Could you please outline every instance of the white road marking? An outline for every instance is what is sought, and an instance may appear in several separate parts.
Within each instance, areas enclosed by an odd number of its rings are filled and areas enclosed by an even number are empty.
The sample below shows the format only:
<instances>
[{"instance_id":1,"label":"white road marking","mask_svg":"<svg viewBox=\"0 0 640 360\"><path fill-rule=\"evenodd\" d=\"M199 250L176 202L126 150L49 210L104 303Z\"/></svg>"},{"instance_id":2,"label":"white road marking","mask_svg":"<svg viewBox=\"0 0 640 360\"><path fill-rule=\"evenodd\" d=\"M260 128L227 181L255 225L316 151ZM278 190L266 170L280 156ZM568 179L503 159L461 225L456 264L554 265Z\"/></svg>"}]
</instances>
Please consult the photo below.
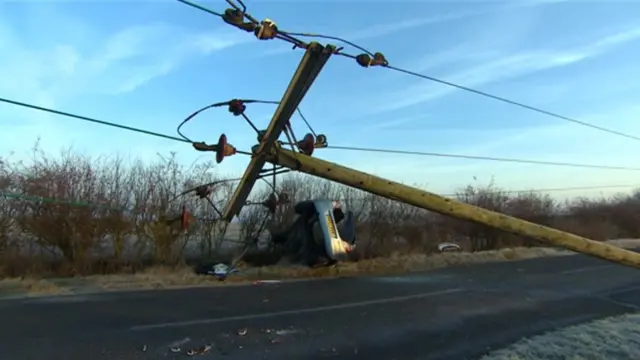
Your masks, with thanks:
<instances>
[{"instance_id":1,"label":"white road marking","mask_svg":"<svg viewBox=\"0 0 640 360\"><path fill-rule=\"evenodd\" d=\"M361 307L398 302L402 302L455 293L463 291L463 289L457 288L445 290L411 295L349 303L302 309L290 310L275 312L243 315L227 317L211 318L183 321L133 326L129 331L144 331L157 329L183 327L236 321L240 321L269 318L290 315L295 315L320 312Z\"/></svg>"},{"instance_id":2,"label":"white road marking","mask_svg":"<svg viewBox=\"0 0 640 360\"><path fill-rule=\"evenodd\" d=\"M596 296L598 297L594 297L594 298L614 304L620 306L636 311L640 311L640 307L632 303L628 303L623 301L619 301L608 297L600 296Z\"/></svg>"},{"instance_id":3,"label":"white road marking","mask_svg":"<svg viewBox=\"0 0 640 360\"><path fill-rule=\"evenodd\" d=\"M570 274L579 273L587 271L598 270L610 268L620 265L608 264L607 265L603 265L587 267L580 268L563 271L560 273L566 275Z\"/></svg>"}]
</instances>

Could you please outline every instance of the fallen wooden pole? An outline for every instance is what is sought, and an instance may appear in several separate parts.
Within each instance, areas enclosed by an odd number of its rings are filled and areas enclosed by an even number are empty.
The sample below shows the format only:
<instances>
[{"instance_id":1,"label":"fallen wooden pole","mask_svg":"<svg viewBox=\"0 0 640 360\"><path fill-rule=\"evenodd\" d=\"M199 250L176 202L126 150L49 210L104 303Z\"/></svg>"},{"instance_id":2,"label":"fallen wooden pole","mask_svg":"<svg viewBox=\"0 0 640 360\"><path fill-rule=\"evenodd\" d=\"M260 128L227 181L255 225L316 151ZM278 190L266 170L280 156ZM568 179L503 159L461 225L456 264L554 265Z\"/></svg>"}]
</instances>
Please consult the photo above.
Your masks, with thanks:
<instances>
[{"instance_id":1,"label":"fallen wooden pole","mask_svg":"<svg viewBox=\"0 0 640 360\"><path fill-rule=\"evenodd\" d=\"M362 172L333 163L282 148L275 148L266 159L267 162L282 166L308 174L363 190L383 197L395 200L445 215L485 225L511 233L536 239L577 252L597 257L625 265L636 267L640 267L640 254L632 251L551 228L461 202Z\"/></svg>"},{"instance_id":2,"label":"fallen wooden pole","mask_svg":"<svg viewBox=\"0 0 640 360\"><path fill-rule=\"evenodd\" d=\"M276 141L282 132L316 78L335 50L331 45L325 47L313 41L308 47L274 115L260 143L259 147L242 177L240 182L223 213L223 220L229 222L239 213L246 201L265 163L265 157L274 145L276 147Z\"/></svg>"}]
</instances>

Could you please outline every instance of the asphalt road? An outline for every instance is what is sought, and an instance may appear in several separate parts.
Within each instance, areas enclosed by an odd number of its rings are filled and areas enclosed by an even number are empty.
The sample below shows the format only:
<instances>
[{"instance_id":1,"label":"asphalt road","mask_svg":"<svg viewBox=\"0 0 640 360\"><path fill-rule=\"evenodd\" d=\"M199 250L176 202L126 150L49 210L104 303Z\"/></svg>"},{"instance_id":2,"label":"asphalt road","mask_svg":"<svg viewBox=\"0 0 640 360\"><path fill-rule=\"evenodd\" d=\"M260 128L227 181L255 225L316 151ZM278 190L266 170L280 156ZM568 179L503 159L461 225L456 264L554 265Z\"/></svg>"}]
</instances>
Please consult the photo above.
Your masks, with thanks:
<instances>
[{"instance_id":1,"label":"asphalt road","mask_svg":"<svg viewBox=\"0 0 640 360\"><path fill-rule=\"evenodd\" d=\"M386 359L477 359L488 351L528 336L556 328L608 316L634 312L640 304L640 288L639 271L583 256L569 256L446 269L400 277L378 277L165 291L154 291L0 301L0 353L2 359L21 360L182 359L190 349L209 344L209 352L195 357L205 359Z\"/></svg>"}]
</instances>

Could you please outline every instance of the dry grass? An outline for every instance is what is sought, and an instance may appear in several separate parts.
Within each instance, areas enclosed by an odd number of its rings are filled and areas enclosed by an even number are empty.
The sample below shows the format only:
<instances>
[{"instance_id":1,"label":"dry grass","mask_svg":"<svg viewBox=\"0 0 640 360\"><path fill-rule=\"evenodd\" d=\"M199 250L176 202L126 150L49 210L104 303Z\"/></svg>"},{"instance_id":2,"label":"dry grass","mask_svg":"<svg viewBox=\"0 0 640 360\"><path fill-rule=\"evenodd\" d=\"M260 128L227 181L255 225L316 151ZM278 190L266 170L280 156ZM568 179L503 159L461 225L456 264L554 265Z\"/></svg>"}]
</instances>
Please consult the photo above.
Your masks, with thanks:
<instances>
[{"instance_id":1,"label":"dry grass","mask_svg":"<svg viewBox=\"0 0 640 360\"><path fill-rule=\"evenodd\" d=\"M640 247L640 239L614 239L612 240L607 240L606 242L612 245L628 249Z\"/></svg>"},{"instance_id":2,"label":"dry grass","mask_svg":"<svg viewBox=\"0 0 640 360\"><path fill-rule=\"evenodd\" d=\"M191 267L183 266L154 266L133 274L115 274L86 276L76 279L91 291L118 291L152 289L167 289L187 287L214 286L242 283L258 280L272 280L326 278L345 276L397 274L428 270L458 265L469 265L493 262L511 261L553 256L575 255L576 253L553 248L535 247L534 248L520 247L470 253L414 254L404 254L394 253L387 257L368 259L352 263L340 263L333 267L313 269L302 266L287 264L252 268L242 263L238 265L240 272L229 276L224 283L211 276L196 275ZM30 296L63 294L71 292L64 285L56 284L51 280L26 278L13 278L0 281L0 295L3 291L12 294L25 294ZM606 242L626 248L635 248L640 246L640 239L617 239Z\"/></svg>"},{"instance_id":3,"label":"dry grass","mask_svg":"<svg viewBox=\"0 0 640 360\"><path fill-rule=\"evenodd\" d=\"M57 285L50 281L43 279L33 279L29 278L19 279L6 279L0 280L0 295L5 292L9 295L24 295L37 296L58 295L68 293L68 289Z\"/></svg>"},{"instance_id":4,"label":"dry grass","mask_svg":"<svg viewBox=\"0 0 640 360\"><path fill-rule=\"evenodd\" d=\"M177 287L215 285L219 283L215 278L208 276L197 276L190 267L168 267L156 266L144 270L135 274L117 274L92 276L86 277L87 282L106 290L155 289L164 289Z\"/></svg>"},{"instance_id":5,"label":"dry grass","mask_svg":"<svg viewBox=\"0 0 640 360\"><path fill-rule=\"evenodd\" d=\"M230 276L226 282L218 282L215 277L196 275L190 267L166 267L158 266L150 268L135 274L126 275L118 274L98 276L91 276L84 278L91 284L106 290L161 289L196 286L217 286L229 283L233 284L257 280L276 279L331 278L329 277L404 273L434 269L457 265L469 265L492 262L520 260L543 257L572 255L576 253L556 249L539 247L535 248L518 247L472 253L412 254L400 254L396 253L384 258L367 259L352 263L340 263L334 267L313 269L301 266L291 265L279 265L251 268L243 264L238 265L242 272ZM608 241L618 246L627 247L640 247L640 239L622 239Z\"/></svg>"},{"instance_id":6,"label":"dry grass","mask_svg":"<svg viewBox=\"0 0 640 360\"><path fill-rule=\"evenodd\" d=\"M485 356L481 360L553 360L557 359L576 360L635 360L640 359L640 314L632 314L600 320L585 324L569 327L520 341L508 347L494 351Z\"/></svg>"},{"instance_id":7,"label":"dry grass","mask_svg":"<svg viewBox=\"0 0 640 360\"><path fill-rule=\"evenodd\" d=\"M166 289L184 287L215 286L269 279L327 278L341 276L350 276L376 274L395 274L439 268L453 265L486 263L487 262L516 260L547 256L561 255L565 254L553 249L543 248L517 248L473 253L449 253L429 255L421 254L396 254L383 258L367 259L354 263L341 263L334 267L311 269L303 266L291 265L278 265L254 268L239 264L240 273L230 275L226 282L221 282L212 276L196 275L191 267L154 266L133 274L116 274L87 276L77 280L94 290L116 291L121 290ZM22 293L30 295L47 295L67 293L67 289L50 281L41 279L14 279L0 280L0 293L4 288L12 293Z\"/></svg>"},{"instance_id":8,"label":"dry grass","mask_svg":"<svg viewBox=\"0 0 640 360\"><path fill-rule=\"evenodd\" d=\"M212 277L196 276L187 268L178 265L219 256L221 249L208 205L194 197L172 202L173 195L195 184L208 182L216 178L212 163L186 167L176 162L175 157L163 158L154 163L133 162L118 158L91 158L68 150L53 158L35 148L31 161L23 162L0 159L0 192L19 195L0 199L0 278L20 278L35 279L68 277L79 278L100 288L118 289L143 287L150 288L218 284ZM292 266L274 266L248 270L228 280L241 281L267 277L290 278L402 272L437 268L451 265L513 260L571 253L545 248L538 242L479 225L448 218L417 208L309 177L296 175L282 178L278 191L287 193L293 202L318 197L340 198L347 208L357 214L358 249L361 261L353 264L342 264L332 269L311 270ZM458 200L598 240L617 238L640 238L640 192L599 199L577 199L567 202L558 202L548 195L538 193L512 194L490 184L463 188L455 195ZM254 207L243 210L241 220L242 227L234 237L250 232L260 219L262 209ZM196 220L186 233L174 225L168 226L167 221L179 213L184 204ZM293 205L284 205L276 212L275 227L284 227L292 221ZM445 241L458 242L465 249L464 253L435 254L437 244ZM229 186L219 186L212 190L221 204L233 189ZM21 287L36 289L50 286L40 280L28 280ZM253 194L259 199L265 194ZM15 286L16 280L7 280Z\"/></svg>"},{"instance_id":9,"label":"dry grass","mask_svg":"<svg viewBox=\"0 0 640 360\"><path fill-rule=\"evenodd\" d=\"M458 265L470 265L491 262L518 260L548 256L562 255L562 253L554 249L544 248L531 248L520 247L516 248L508 248L470 253L461 252L457 253L427 254L393 254L387 258L378 258L366 260L355 263L346 263L340 265L341 271L357 274L360 273L384 273L388 271L401 272L420 271Z\"/></svg>"},{"instance_id":10,"label":"dry grass","mask_svg":"<svg viewBox=\"0 0 640 360\"><path fill-rule=\"evenodd\" d=\"M321 269L312 269L279 265L260 268L258 273L262 276L269 276L285 278L341 276L372 274L380 274L403 273L441 268L458 265L469 265L493 262L512 261L544 257L576 255L576 253L560 249L541 247L516 247L470 253L466 252L455 252L435 254L407 254L393 253L389 256L363 260L351 263L341 263L333 268ZM626 248L635 248L640 247L640 239L620 239L606 241L614 245Z\"/></svg>"},{"instance_id":11,"label":"dry grass","mask_svg":"<svg viewBox=\"0 0 640 360\"><path fill-rule=\"evenodd\" d=\"M383 258L368 259L353 263L340 263L333 267L311 269L305 266L291 265L279 265L251 268L240 264L240 272L230 276L226 282L218 282L215 277L196 275L190 267L153 267L139 273L128 275L117 275L92 276L85 278L90 282L107 290L146 289L163 289L188 286L215 286L228 283L248 282L256 280L275 279L326 278L341 276L350 276L374 274L392 274L440 268L453 265L486 263L487 262L516 260L564 254L556 250L544 248L517 248L473 253L452 253L428 255L422 254L408 254L404 255L396 254Z\"/></svg>"}]
</instances>

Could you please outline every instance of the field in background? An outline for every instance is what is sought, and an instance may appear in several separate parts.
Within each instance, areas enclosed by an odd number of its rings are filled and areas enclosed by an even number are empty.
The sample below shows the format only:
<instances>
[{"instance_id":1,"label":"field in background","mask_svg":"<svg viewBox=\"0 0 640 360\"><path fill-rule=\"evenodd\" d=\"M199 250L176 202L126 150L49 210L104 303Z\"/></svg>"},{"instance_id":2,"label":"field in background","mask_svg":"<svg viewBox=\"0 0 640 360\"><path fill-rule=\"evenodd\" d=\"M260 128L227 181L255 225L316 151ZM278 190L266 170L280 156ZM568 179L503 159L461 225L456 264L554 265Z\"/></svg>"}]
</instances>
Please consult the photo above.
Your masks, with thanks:
<instances>
[{"instance_id":1,"label":"field in background","mask_svg":"<svg viewBox=\"0 0 640 360\"><path fill-rule=\"evenodd\" d=\"M0 157L0 213L0 277L93 275L97 274L148 273L152 269L182 266L186 263L212 257L226 250L216 239L216 229L211 219L213 214L205 201L192 197L169 201L187 187L216 180L216 173L212 163L189 167L178 164L173 157L159 158L154 164L115 158L92 158L70 151L51 157L35 149L31 160L26 163ZM481 226L463 222L324 181L297 175L280 178L278 187L294 201L318 197L338 199L357 214L358 248L363 261L357 267L375 267L412 258L422 262L437 261L428 256L437 251L436 244L451 241L461 244L469 254L458 254L455 262L470 261L476 252L489 253L511 254L504 248L529 248L530 253L545 252L537 242ZM459 200L599 240L640 237L640 192L595 199L580 198L560 203L547 194L533 193L510 194L491 184L484 186L470 186L460 190L456 196ZM254 229L264 211L257 206L244 209L236 230L226 236L233 241ZM178 216L184 204L196 220L185 234L176 223L167 227L167 221ZM293 213L291 205L278 209L276 225L283 228L290 223ZM236 184L223 184L216 187L215 200L222 206ZM265 195L254 192L257 199Z\"/></svg>"}]
</instances>

